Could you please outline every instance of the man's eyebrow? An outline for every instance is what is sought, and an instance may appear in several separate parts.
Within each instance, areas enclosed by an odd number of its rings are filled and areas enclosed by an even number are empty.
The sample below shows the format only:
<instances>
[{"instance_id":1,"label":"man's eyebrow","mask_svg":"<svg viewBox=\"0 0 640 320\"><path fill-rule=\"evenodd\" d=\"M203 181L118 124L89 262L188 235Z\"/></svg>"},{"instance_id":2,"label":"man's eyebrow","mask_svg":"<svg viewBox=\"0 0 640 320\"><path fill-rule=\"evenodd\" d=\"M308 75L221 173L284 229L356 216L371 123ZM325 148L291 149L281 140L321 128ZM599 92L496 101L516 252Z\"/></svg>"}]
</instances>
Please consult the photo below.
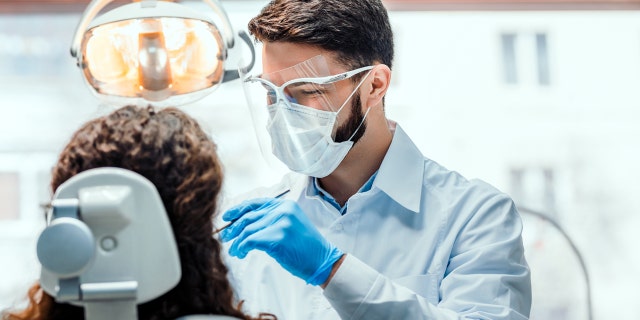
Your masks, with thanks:
<instances>
[{"instance_id":1,"label":"man's eyebrow","mask_svg":"<svg viewBox=\"0 0 640 320\"><path fill-rule=\"evenodd\" d=\"M310 82L296 82L292 83L286 86L289 87L297 87L308 84Z\"/></svg>"}]
</instances>

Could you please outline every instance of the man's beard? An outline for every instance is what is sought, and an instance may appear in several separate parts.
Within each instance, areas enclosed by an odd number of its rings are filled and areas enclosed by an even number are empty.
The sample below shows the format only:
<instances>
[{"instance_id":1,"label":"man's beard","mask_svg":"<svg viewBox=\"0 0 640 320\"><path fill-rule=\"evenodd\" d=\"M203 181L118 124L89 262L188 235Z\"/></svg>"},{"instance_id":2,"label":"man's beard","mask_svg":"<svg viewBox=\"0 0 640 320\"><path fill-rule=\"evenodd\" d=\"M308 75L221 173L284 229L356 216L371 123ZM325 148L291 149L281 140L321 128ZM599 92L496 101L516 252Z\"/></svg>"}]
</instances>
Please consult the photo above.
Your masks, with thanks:
<instances>
[{"instance_id":1,"label":"man's beard","mask_svg":"<svg viewBox=\"0 0 640 320\"><path fill-rule=\"evenodd\" d=\"M357 91L352 98L351 106L351 110L348 118L346 122L341 125L336 131L334 142L342 142L347 140L353 135L352 141L355 143L363 136L366 129L366 123L362 122L364 119L364 114L361 109L361 104L360 95ZM363 124L360 126L361 122Z\"/></svg>"}]
</instances>

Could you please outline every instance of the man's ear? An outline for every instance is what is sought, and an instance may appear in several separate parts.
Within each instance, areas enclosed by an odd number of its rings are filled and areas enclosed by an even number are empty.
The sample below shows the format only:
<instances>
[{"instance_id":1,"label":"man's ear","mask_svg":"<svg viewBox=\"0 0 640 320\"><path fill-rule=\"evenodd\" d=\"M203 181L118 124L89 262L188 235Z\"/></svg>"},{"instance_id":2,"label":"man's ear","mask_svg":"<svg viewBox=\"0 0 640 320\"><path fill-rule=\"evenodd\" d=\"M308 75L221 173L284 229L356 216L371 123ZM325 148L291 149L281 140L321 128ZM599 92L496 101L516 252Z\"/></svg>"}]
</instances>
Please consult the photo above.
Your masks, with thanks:
<instances>
[{"instance_id":1,"label":"man's ear","mask_svg":"<svg viewBox=\"0 0 640 320\"><path fill-rule=\"evenodd\" d=\"M391 70L387 65L383 64L377 64L371 71L369 75L370 80L368 80L369 84L365 88L369 90L366 101L363 101L363 104L367 107L371 107L382 103L383 98L388 90L390 84L391 74Z\"/></svg>"}]
</instances>

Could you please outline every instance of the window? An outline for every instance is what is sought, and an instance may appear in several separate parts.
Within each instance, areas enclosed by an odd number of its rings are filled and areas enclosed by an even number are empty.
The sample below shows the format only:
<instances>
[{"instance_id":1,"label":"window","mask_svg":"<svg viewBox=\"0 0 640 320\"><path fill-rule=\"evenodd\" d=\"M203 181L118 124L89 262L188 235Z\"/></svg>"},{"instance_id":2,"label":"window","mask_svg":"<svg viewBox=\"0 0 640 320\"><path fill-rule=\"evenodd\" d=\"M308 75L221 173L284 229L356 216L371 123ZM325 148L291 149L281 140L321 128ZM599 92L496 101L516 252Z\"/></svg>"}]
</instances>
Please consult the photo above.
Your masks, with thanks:
<instances>
[{"instance_id":1,"label":"window","mask_svg":"<svg viewBox=\"0 0 640 320\"><path fill-rule=\"evenodd\" d=\"M508 84L517 84L517 75L516 54L515 50L516 34L502 34L502 49L503 63L504 81Z\"/></svg>"},{"instance_id":2,"label":"window","mask_svg":"<svg viewBox=\"0 0 640 320\"><path fill-rule=\"evenodd\" d=\"M28 15L0 15L0 78L12 79L17 76L33 78L67 76L78 71L70 66L74 64L69 52L69 48L71 37L70 33L77 22L77 17L68 15L52 16ZM60 41L60 39L70 39L67 41ZM44 34L42 30L48 30Z\"/></svg>"},{"instance_id":3,"label":"window","mask_svg":"<svg viewBox=\"0 0 640 320\"><path fill-rule=\"evenodd\" d=\"M516 84L523 84L535 81L532 74L536 74L537 84L541 86L549 86L551 81L550 76L550 70L548 37L546 33L539 32L534 34L520 33L505 33L501 34L502 70L504 82L511 85Z\"/></svg>"},{"instance_id":4,"label":"window","mask_svg":"<svg viewBox=\"0 0 640 320\"><path fill-rule=\"evenodd\" d=\"M546 34L542 33L536 33L536 48L538 83L541 85L546 86L550 85L549 72L548 51L547 38Z\"/></svg>"},{"instance_id":5,"label":"window","mask_svg":"<svg viewBox=\"0 0 640 320\"><path fill-rule=\"evenodd\" d=\"M12 172L0 172L0 221L13 220L17 220L19 217L19 205L20 201L19 192L19 178L18 173Z\"/></svg>"}]
</instances>

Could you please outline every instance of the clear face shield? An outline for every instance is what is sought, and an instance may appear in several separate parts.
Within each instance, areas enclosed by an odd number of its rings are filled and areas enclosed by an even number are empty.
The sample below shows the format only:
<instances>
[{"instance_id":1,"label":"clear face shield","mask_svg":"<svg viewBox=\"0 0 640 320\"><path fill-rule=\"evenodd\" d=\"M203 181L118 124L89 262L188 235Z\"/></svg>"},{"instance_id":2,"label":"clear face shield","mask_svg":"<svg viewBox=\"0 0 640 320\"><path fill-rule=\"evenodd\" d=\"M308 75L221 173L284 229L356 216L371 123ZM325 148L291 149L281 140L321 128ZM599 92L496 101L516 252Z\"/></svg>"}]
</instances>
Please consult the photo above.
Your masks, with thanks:
<instances>
[{"instance_id":1,"label":"clear face shield","mask_svg":"<svg viewBox=\"0 0 640 320\"><path fill-rule=\"evenodd\" d=\"M93 20L100 10L113 0L94 0L88 6L75 34L71 50L86 83L101 100L116 106L131 104L136 105L175 106L193 102L209 94L222 83L239 78L237 69L226 70L224 65L229 49L234 46L234 35L225 12L216 0L204 0L220 18L226 28L220 29L210 17L185 6L171 2L148 0L128 4L107 12ZM254 53L249 37L241 32L240 37ZM253 64L253 57L249 66L244 68L250 69Z\"/></svg>"},{"instance_id":2,"label":"clear face shield","mask_svg":"<svg viewBox=\"0 0 640 320\"><path fill-rule=\"evenodd\" d=\"M270 164L275 163L274 156L294 171L316 177L324 177L333 171L349 150L352 144L351 140L335 142L334 138L337 130L337 125L342 119L351 115L351 100L366 76L355 86L350 86L348 81L342 81L374 68L369 66L338 74L332 75L324 57L319 55L289 68L258 76L241 73L243 85L262 153Z\"/></svg>"}]
</instances>

